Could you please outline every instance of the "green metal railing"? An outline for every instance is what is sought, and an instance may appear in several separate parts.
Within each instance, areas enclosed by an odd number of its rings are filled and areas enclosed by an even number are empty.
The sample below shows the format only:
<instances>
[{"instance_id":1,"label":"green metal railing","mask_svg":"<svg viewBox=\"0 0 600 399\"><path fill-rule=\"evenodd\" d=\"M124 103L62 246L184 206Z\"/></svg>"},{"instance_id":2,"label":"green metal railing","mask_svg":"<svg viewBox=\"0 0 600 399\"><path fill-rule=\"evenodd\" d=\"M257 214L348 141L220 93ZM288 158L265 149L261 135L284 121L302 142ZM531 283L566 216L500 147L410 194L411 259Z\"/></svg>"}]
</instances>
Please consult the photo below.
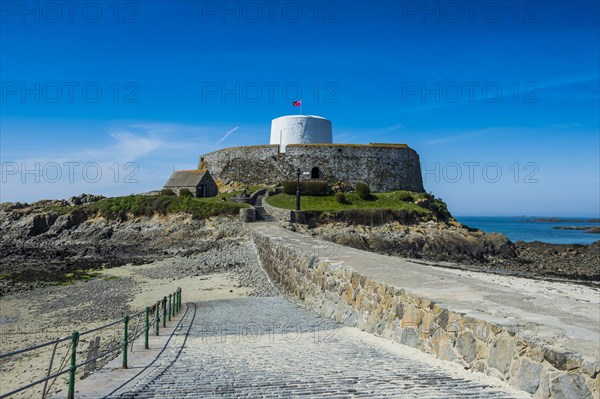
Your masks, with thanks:
<instances>
[{"instance_id":1,"label":"green metal railing","mask_svg":"<svg viewBox=\"0 0 600 399\"><path fill-rule=\"evenodd\" d=\"M159 335L160 323L160 311L162 307L162 325L166 328L166 318L170 320L181 310L182 288L178 288L174 293L169 294L167 304L167 295L152 306L147 307L142 311L131 315L127 314L120 320L83 332L73 331L71 335L47 342L11 352L0 354L0 360L54 345L47 372L45 377L20 387L9 392L0 394L0 399L6 398L40 384L44 383L42 398L46 397L49 392L48 382L51 381L50 386L62 375L68 374L68 382L67 399L74 399L75 391L76 373L80 368L119 351L122 351L122 368L128 368L128 348L133 347L134 340L144 334L144 348L149 350L149 333L152 328L157 336ZM98 355L77 364L77 353L78 345L82 336L91 334L123 323L123 331L121 344ZM70 340L70 348L67 354L70 359L69 366L59 366L59 371L52 373L52 367L57 345ZM140 323L139 321L133 333L130 332L130 319L143 318L144 329L138 332ZM151 321L151 314L154 315Z\"/></svg>"}]
</instances>

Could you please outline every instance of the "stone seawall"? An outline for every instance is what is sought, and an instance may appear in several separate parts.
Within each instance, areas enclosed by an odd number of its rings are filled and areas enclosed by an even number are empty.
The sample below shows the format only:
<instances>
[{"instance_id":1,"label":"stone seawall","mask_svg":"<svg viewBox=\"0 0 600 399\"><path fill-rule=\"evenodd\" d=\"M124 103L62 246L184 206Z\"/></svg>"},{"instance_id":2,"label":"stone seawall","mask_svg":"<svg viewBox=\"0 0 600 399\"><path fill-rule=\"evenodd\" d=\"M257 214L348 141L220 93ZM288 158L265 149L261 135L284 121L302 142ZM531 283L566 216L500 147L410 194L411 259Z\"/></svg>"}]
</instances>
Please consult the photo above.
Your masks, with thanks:
<instances>
[{"instance_id":1,"label":"stone seawall","mask_svg":"<svg viewBox=\"0 0 600 399\"><path fill-rule=\"evenodd\" d=\"M286 230L256 226L251 233L263 267L272 280L286 296L323 316L421 350L435 355L441 359L456 362L471 370L485 373L506 381L518 389L528 392L536 398L600 398L600 364L597 359L590 359L548 344L537 337L533 327L516 328L485 320L485 316L473 317L410 291L364 272L359 272L338 259L357 257L336 252L338 246L306 237L303 244Z\"/></svg>"},{"instance_id":2,"label":"stone seawall","mask_svg":"<svg viewBox=\"0 0 600 399\"><path fill-rule=\"evenodd\" d=\"M341 144L295 144L287 146L286 153L279 153L279 145L267 145L229 148L202 155L200 159L199 168L207 168L213 177L222 181L238 181L252 185L276 185L285 180L295 180L297 168L307 173L310 178L316 178L334 183L338 181L343 181L353 185L360 181L367 181L372 191L386 191L403 189L418 192L424 191L418 154L412 149L403 144L389 145L383 144L363 145Z\"/></svg>"}]
</instances>

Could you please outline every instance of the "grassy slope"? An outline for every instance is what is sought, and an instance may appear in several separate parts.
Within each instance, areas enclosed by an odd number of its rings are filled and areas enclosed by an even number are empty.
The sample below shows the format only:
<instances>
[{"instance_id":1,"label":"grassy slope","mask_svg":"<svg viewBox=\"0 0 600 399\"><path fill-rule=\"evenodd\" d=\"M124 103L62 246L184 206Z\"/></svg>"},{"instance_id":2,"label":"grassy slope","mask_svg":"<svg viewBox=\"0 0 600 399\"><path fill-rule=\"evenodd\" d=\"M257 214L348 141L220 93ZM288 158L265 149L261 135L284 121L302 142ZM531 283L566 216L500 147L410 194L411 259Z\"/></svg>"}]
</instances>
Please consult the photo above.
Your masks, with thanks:
<instances>
[{"instance_id":1,"label":"grassy slope","mask_svg":"<svg viewBox=\"0 0 600 399\"><path fill-rule=\"evenodd\" d=\"M424 214L431 214L430 210L420 207L413 203L400 200L402 191L393 191L382 193L373 193L371 200L364 200L360 198L354 193L346 193L347 204L342 204L336 201L334 195L322 196L309 196L303 195L301 198L301 209L312 211L338 211L350 209L362 209L367 208L415 211ZM281 193L267 198L267 202L273 206L290 210L295 209L296 196ZM419 198L420 194L416 193L412 193L415 198Z\"/></svg>"},{"instance_id":2,"label":"grassy slope","mask_svg":"<svg viewBox=\"0 0 600 399\"><path fill-rule=\"evenodd\" d=\"M190 213L194 219L202 219L214 216L236 216L241 208L247 207L248 205L226 201L222 201L220 197L204 198L198 198L158 195L153 196L129 195L129 196L106 198L94 203L85 205L61 207L52 206L48 209L62 213L71 213L77 211L82 211L89 215L94 214L99 214L109 219L116 219L128 214L136 216L151 216L155 214L165 214L181 212Z\"/></svg>"}]
</instances>

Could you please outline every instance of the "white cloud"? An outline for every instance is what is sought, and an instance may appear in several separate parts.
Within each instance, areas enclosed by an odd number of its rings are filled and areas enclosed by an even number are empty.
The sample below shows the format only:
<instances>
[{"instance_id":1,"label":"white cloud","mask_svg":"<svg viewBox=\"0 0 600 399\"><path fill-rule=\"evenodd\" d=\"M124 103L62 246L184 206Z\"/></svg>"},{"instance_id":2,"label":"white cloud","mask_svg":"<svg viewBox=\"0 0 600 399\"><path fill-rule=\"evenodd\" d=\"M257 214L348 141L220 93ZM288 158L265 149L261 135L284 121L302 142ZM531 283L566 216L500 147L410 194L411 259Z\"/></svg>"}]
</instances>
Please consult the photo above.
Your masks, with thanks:
<instances>
[{"instance_id":1,"label":"white cloud","mask_svg":"<svg viewBox=\"0 0 600 399\"><path fill-rule=\"evenodd\" d=\"M471 138L490 135L497 132L499 128L490 128L469 132L467 132L447 137L436 139L430 140L426 143L433 145L449 143L449 142L462 141Z\"/></svg>"},{"instance_id":2,"label":"white cloud","mask_svg":"<svg viewBox=\"0 0 600 399\"><path fill-rule=\"evenodd\" d=\"M225 135L215 144L219 144L226 140L232 133L239 129L239 126L237 126L230 130L225 133Z\"/></svg>"},{"instance_id":3,"label":"white cloud","mask_svg":"<svg viewBox=\"0 0 600 399\"><path fill-rule=\"evenodd\" d=\"M382 132L388 132L395 131L401 129L405 127L403 124L399 123L396 124L392 126L386 127L388 128L381 129Z\"/></svg>"},{"instance_id":4,"label":"white cloud","mask_svg":"<svg viewBox=\"0 0 600 399\"><path fill-rule=\"evenodd\" d=\"M2 187L0 194L0 201L32 201L44 198L64 198L84 192L107 195L120 195L151 190L160 188L173 169L187 169L195 167L200 154L218 149L218 144L227 139L239 126L229 130L216 144L214 139L222 135L223 128L219 126L190 125L148 122L119 122L104 130L104 135L94 141L102 144L64 150L31 150L19 157L11 159L3 154Z\"/></svg>"}]
</instances>

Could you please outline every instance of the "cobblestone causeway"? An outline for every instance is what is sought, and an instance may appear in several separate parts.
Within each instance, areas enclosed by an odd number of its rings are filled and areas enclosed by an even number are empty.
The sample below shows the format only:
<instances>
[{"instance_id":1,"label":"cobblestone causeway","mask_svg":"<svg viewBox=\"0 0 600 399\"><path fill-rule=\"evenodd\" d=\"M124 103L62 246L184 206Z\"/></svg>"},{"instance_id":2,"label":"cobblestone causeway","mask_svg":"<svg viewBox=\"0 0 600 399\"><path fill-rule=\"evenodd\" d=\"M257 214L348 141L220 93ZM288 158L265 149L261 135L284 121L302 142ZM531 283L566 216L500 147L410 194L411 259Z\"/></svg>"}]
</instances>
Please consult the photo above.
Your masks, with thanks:
<instances>
[{"instance_id":1,"label":"cobblestone causeway","mask_svg":"<svg viewBox=\"0 0 600 399\"><path fill-rule=\"evenodd\" d=\"M195 318L188 317L169 351L162 356L160 366L142 379L129 385L128 391L112 398L272 398L318 397L339 398L367 397L372 398L502 398L530 397L521 392L517 392L495 379L466 371L456 364L443 362L421 352L324 319L281 298L268 297L203 302L196 304Z\"/></svg>"}]
</instances>

